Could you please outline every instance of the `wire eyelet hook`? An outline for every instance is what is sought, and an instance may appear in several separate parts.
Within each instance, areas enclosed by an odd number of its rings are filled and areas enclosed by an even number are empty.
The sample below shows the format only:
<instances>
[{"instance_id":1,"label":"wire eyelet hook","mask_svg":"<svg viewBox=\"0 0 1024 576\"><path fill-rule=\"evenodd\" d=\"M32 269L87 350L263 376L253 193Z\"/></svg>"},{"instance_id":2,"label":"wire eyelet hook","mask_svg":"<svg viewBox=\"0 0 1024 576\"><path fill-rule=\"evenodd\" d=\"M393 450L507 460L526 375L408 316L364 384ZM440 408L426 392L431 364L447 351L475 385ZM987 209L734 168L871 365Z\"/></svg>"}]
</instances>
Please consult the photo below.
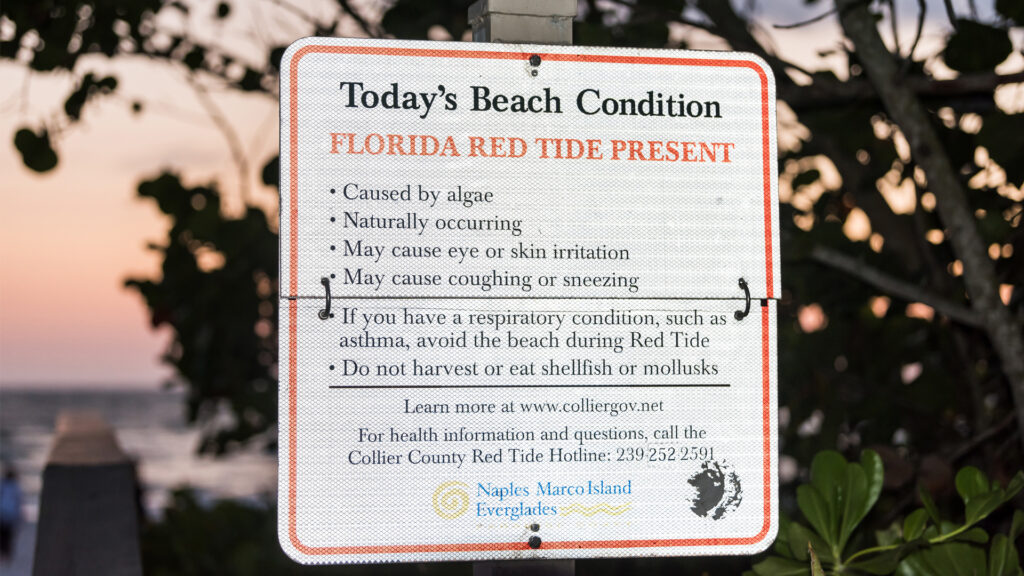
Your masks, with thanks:
<instances>
[{"instance_id":1,"label":"wire eyelet hook","mask_svg":"<svg viewBox=\"0 0 1024 576\"><path fill-rule=\"evenodd\" d=\"M331 300L330 283L328 277L321 277L321 283L325 289L325 308L319 311L318 315L321 320L325 320L331 317Z\"/></svg>"},{"instance_id":2,"label":"wire eyelet hook","mask_svg":"<svg viewBox=\"0 0 1024 576\"><path fill-rule=\"evenodd\" d=\"M749 289L746 281L741 277L738 281L739 287L744 291L745 297L745 309L742 311L735 311L734 316L736 320L741 320L749 315L751 300Z\"/></svg>"}]
</instances>

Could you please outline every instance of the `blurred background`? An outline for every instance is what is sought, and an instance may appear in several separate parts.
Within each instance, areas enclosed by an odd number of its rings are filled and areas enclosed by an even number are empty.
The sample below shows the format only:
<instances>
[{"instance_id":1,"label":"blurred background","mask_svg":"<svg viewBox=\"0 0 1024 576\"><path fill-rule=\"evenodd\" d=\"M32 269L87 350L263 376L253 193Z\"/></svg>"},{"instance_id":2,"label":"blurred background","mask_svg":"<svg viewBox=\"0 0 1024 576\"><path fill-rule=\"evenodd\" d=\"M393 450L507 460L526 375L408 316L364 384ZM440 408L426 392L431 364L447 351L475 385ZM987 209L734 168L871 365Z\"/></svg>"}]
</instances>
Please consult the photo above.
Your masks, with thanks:
<instances>
[{"instance_id":1,"label":"blurred background","mask_svg":"<svg viewBox=\"0 0 1024 576\"><path fill-rule=\"evenodd\" d=\"M5 0L0 9L0 255L0 459L21 485L21 517L12 557L0 566L3 574L30 574L42 473L59 411L70 408L100 411L136 463L143 490L143 559L147 574L253 574L310 572L285 559L276 542L277 65L287 44L310 35L468 41L467 1L357 0ZM876 0L841 9L825 0L581 0L574 26L574 44L750 51L768 60L777 78L783 279L779 326L782 511L800 520L797 487L808 482L814 455L832 449L853 460L869 448L884 462L884 486L861 531L884 530L922 506L921 485L943 517L967 523L956 472L969 465L1003 487L1024 467L1024 309L1024 191L1024 4L1018 0ZM579 562L580 573L646 571L733 574L750 569L756 558ZM878 61L851 26L862 10L871 18L896 70L880 82ZM991 534L1009 531L1021 499L1007 493L1005 505L976 523ZM886 83L912 94L922 115L886 104ZM468 566L432 566L327 571L467 571ZM987 538L970 544L992 556Z\"/></svg>"}]
</instances>

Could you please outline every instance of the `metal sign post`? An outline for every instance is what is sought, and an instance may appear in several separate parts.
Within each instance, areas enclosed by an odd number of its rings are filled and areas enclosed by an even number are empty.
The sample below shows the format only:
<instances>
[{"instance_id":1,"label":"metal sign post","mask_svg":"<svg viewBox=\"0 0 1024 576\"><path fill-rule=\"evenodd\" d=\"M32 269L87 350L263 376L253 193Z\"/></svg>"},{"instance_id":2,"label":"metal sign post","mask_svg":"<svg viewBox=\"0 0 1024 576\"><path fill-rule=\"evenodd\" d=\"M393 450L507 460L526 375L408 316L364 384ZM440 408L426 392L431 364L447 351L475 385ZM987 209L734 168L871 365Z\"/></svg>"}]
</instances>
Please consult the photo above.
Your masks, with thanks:
<instances>
[{"instance_id":1,"label":"metal sign post","mask_svg":"<svg viewBox=\"0 0 1024 576\"><path fill-rule=\"evenodd\" d=\"M478 0L468 9L468 19L472 27L474 42L487 42L530 43L556 45L572 45L572 23L577 11L577 0ZM485 561L474 562L473 576L511 576L528 572L533 576L570 576L575 573L575 560L526 561L513 562Z\"/></svg>"},{"instance_id":2,"label":"metal sign post","mask_svg":"<svg viewBox=\"0 0 1024 576\"><path fill-rule=\"evenodd\" d=\"M308 563L597 558L622 556L750 554L768 547L777 529L775 305L779 289L774 86L768 66L749 54L658 50L308 38L291 45L282 61L280 540L292 558Z\"/></svg>"},{"instance_id":3,"label":"metal sign post","mask_svg":"<svg viewBox=\"0 0 1024 576\"><path fill-rule=\"evenodd\" d=\"M577 0L478 0L468 8L468 20L472 24L473 42L515 43L526 43L556 45L572 45L572 23L577 11Z\"/></svg>"}]
</instances>

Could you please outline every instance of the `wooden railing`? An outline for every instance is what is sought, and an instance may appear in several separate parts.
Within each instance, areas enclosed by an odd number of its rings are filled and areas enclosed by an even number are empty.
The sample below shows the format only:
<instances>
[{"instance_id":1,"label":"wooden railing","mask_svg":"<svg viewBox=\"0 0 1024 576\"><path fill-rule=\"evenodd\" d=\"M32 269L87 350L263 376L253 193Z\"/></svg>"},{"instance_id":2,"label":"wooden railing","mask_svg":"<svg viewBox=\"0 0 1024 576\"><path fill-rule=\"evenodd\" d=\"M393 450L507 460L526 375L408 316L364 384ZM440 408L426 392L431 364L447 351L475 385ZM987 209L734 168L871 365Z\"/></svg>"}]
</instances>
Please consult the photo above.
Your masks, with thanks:
<instances>
[{"instance_id":1,"label":"wooden railing","mask_svg":"<svg viewBox=\"0 0 1024 576\"><path fill-rule=\"evenodd\" d=\"M35 576L82 576L86 575L137 576L143 574L139 544L139 493L135 465L121 449L113 431L100 415L94 413L66 412L58 416L55 439L44 470L33 572Z\"/></svg>"}]
</instances>

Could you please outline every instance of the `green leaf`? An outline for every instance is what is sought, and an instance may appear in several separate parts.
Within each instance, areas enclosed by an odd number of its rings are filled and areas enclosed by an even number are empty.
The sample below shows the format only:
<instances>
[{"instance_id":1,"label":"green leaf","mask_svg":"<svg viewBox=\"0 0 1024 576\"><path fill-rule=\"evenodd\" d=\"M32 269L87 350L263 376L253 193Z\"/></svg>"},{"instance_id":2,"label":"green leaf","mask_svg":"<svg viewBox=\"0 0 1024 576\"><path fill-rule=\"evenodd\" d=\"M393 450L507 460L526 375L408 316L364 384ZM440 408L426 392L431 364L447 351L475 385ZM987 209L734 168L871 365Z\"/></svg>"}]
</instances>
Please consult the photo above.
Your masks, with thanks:
<instances>
[{"instance_id":1,"label":"green leaf","mask_svg":"<svg viewBox=\"0 0 1024 576\"><path fill-rule=\"evenodd\" d=\"M941 519L939 515L938 510L931 496L923 485L920 485L918 489L918 495L929 517L936 526L941 526Z\"/></svg>"},{"instance_id":2,"label":"green leaf","mask_svg":"<svg viewBox=\"0 0 1024 576\"><path fill-rule=\"evenodd\" d=\"M822 536L829 544L831 548L836 549L839 543L840 522L840 488L844 484L846 469L848 465L846 459L839 453L835 451L822 451L817 454L812 461L810 472L811 485L821 498L824 513L820 518L822 524L812 523Z\"/></svg>"},{"instance_id":3,"label":"green leaf","mask_svg":"<svg viewBox=\"0 0 1024 576\"><path fill-rule=\"evenodd\" d=\"M930 527L926 530L925 535L929 540L941 535L947 535L962 527L953 522L945 520L942 520L940 524L936 527Z\"/></svg>"},{"instance_id":4,"label":"green leaf","mask_svg":"<svg viewBox=\"0 0 1024 576\"><path fill-rule=\"evenodd\" d=\"M1013 515L1009 538L1011 542L1016 541L1016 540L1024 530L1024 511L1019 510L1015 510Z\"/></svg>"},{"instance_id":5,"label":"green leaf","mask_svg":"<svg viewBox=\"0 0 1024 576\"><path fill-rule=\"evenodd\" d=\"M1012 53L1013 47L1007 30L965 19L958 19L956 31L952 34L947 43L944 54L945 63L951 68L960 72L980 72L991 71Z\"/></svg>"},{"instance_id":6,"label":"green leaf","mask_svg":"<svg viewBox=\"0 0 1024 576\"><path fill-rule=\"evenodd\" d=\"M866 517L877 501L881 492L884 481L884 467L880 457L874 450L863 450L860 464L848 464L845 469L844 482L844 488L842 493L843 505L839 543L840 550L844 549L850 537L860 523Z\"/></svg>"},{"instance_id":7,"label":"green leaf","mask_svg":"<svg viewBox=\"0 0 1024 576\"><path fill-rule=\"evenodd\" d=\"M988 480L984 473L975 467L971 466L963 467L957 474L955 481L957 491L966 504L974 496L988 492L991 488Z\"/></svg>"},{"instance_id":8,"label":"green leaf","mask_svg":"<svg viewBox=\"0 0 1024 576\"><path fill-rule=\"evenodd\" d=\"M770 557L756 564L753 567L754 572L760 576L807 576L812 573L806 563L777 557Z\"/></svg>"},{"instance_id":9,"label":"green leaf","mask_svg":"<svg viewBox=\"0 0 1024 576\"><path fill-rule=\"evenodd\" d=\"M913 570L902 570L903 573L933 576L980 576L986 573L986 560L984 550L976 546L961 542L948 542L939 545L923 548L907 557L904 564Z\"/></svg>"},{"instance_id":10,"label":"green leaf","mask_svg":"<svg viewBox=\"0 0 1024 576\"><path fill-rule=\"evenodd\" d=\"M48 131L44 129L37 133L27 128L22 128L15 133L14 140L15 147L22 156L22 160L26 167L36 172L42 173L53 169L58 164L58 158L51 144Z\"/></svg>"},{"instance_id":11,"label":"green leaf","mask_svg":"<svg viewBox=\"0 0 1024 576\"><path fill-rule=\"evenodd\" d=\"M825 576L825 574L821 564L812 546L809 543L808 546L807 553L809 554L811 571L812 576Z\"/></svg>"},{"instance_id":12,"label":"green leaf","mask_svg":"<svg viewBox=\"0 0 1024 576\"><path fill-rule=\"evenodd\" d=\"M789 544L789 533L790 527L793 523L784 513L780 513L779 524L779 529L775 540L772 546L772 550L779 555L788 558L792 558L792 553Z\"/></svg>"},{"instance_id":13,"label":"green leaf","mask_svg":"<svg viewBox=\"0 0 1024 576\"><path fill-rule=\"evenodd\" d=\"M827 498L843 483L847 461L840 453L829 450L820 452L812 460L810 472L811 482L814 487L818 489L819 493Z\"/></svg>"},{"instance_id":14,"label":"green leaf","mask_svg":"<svg viewBox=\"0 0 1024 576\"><path fill-rule=\"evenodd\" d=\"M989 539L988 533L981 528L975 527L956 536L953 540L981 544L987 543Z\"/></svg>"},{"instance_id":15,"label":"green leaf","mask_svg":"<svg viewBox=\"0 0 1024 576\"><path fill-rule=\"evenodd\" d=\"M918 509L908 515L904 521L903 528L903 537L905 541L910 541L917 540L923 533L928 521L928 512L924 509Z\"/></svg>"},{"instance_id":16,"label":"green leaf","mask_svg":"<svg viewBox=\"0 0 1024 576\"><path fill-rule=\"evenodd\" d=\"M898 548L875 555L867 560L862 561L858 561L848 565L848 568L865 572L870 574L885 575L892 574L901 560L901 549Z\"/></svg>"},{"instance_id":17,"label":"green leaf","mask_svg":"<svg viewBox=\"0 0 1024 576\"><path fill-rule=\"evenodd\" d=\"M897 568L895 574L898 576L934 576L927 568L920 554L904 558Z\"/></svg>"},{"instance_id":18,"label":"green leaf","mask_svg":"<svg viewBox=\"0 0 1024 576\"><path fill-rule=\"evenodd\" d=\"M1024 471L1018 471L1009 482L1005 492L1004 498L1007 501L1015 497L1024 487Z\"/></svg>"},{"instance_id":19,"label":"green leaf","mask_svg":"<svg viewBox=\"0 0 1024 576\"><path fill-rule=\"evenodd\" d=\"M867 449L861 453L861 465L865 472L868 484L868 498L866 504L868 511L874 506L878 499L884 484L884 468L882 460L878 453L873 450Z\"/></svg>"},{"instance_id":20,"label":"green leaf","mask_svg":"<svg viewBox=\"0 0 1024 576\"><path fill-rule=\"evenodd\" d=\"M836 548L837 542L833 534L831 514L829 508L824 499L814 486L802 485L797 488L798 506L808 521L817 532L826 542L830 548Z\"/></svg>"},{"instance_id":21,"label":"green leaf","mask_svg":"<svg viewBox=\"0 0 1024 576\"><path fill-rule=\"evenodd\" d=\"M977 495L971 498L966 504L965 519L966 524L974 524L980 521L997 509L1005 502L1003 490L996 490L986 493Z\"/></svg>"},{"instance_id":22,"label":"green leaf","mask_svg":"<svg viewBox=\"0 0 1024 576\"><path fill-rule=\"evenodd\" d=\"M937 546L940 552L939 561L952 568L958 576L977 576L983 574L986 568L985 555L983 550L965 543L955 542Z\"/></svg>"},{"instance_id":23,"label":"green leaf","mask_svg":"<svg viewBox=\"0 0 1024 576\"><path fill-rule=\"evenodd\" d=\"M1018 554L1010 539L1005 535L1001 534L997 534L993 539L989 554L988 576L1014 576L1019 567L1019 559Z\"/></svg>"},{"instance_id":24,"label":"green leaf","mask_svg":"<svg viewBox=\"0 0 1024 576\"><path fill-rule=\"evenodd\" d=\"M788 526L787 533L787 539L788 549L793 559L803 562L808 560L807 550L810 545L809 530L794 522Z\"/></svg>"},{"instance_id":25,"label":"green leaf","mask_svg":"<svg viewBox=\"0 0 1024 576\"><path fill-rule=\"evenodd\" d=\"M876 540L879 546L887 546L899 544L903 542L902 533L902 526L900 522L895 522L887 528L882 530L875 530L874 532Z\"/></svg>"},{"instance_id":26,"label":"green leaf","mask_svg":"<svg viewBox=\"0 0 1024 576\"><path fill-rule=\"evenodd\" d=\"M842 507L838 545L840 553L845 547L851 534L870 509L867 505L868 493L868 485L866 475L862 466L858 464L849 464L845 470L843 488L841 493Z\"/></svg>"},{"instance_id":27,"label":"green leaf","mask_svg":"<svg viewBox=\"0 0 1024 576\"><path fill-rule=\"evenodd\" d=\"M1017 568L1016 558L1012 558L1011 551L1013 552L1013 556L1017 557L1017 551L1010 545L1010 541L1005 534L996 534L992 541L992 546L988 552L988 576L1012 576L1011 568Z\"/></svg>"},{"instance_id":28,"label":"green leaf","mask_svg":"<svg viewBox=\"0 0 1024 576\"><path fill-rule=\"evenodd\" d=\"M835 563L836 559L832 555L830 547L825 540L815 532L798 523L794 522L788 526L787 534L788 547L794 558L800 561L806 561L808 557L807 552L808 545L813 546L821 561L831 564Z\"/></svg>"}]
</instances>

